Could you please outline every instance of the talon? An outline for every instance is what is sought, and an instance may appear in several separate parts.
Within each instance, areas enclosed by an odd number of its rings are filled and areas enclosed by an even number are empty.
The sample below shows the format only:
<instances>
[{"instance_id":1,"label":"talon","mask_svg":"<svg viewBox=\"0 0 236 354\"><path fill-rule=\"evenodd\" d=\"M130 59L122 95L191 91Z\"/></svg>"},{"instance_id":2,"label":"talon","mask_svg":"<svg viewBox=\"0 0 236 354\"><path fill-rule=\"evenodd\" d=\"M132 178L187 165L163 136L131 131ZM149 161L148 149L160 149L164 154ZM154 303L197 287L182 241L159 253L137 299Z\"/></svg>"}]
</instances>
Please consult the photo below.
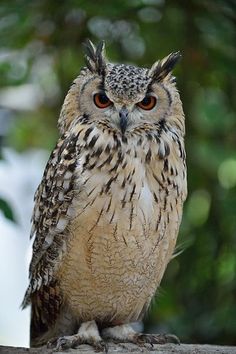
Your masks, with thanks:
<instances>
[{"instance_id":1,"label":"talon","mask_svg":"<svg viewBox=\"0 0 236 354\"><path fill-rule=\"evenodd\" d=\"M77 344L75 339L74 338L69 336L68 337L64 336L66 337L62 337L52 338L52 339L48 341L47 346L49 348L55 348L55 351L65 350L71 348L75 348Z\"/></svg>"},{"instance_id":2,"label":"talon","mask_svg":"<svg viewBox=\"0 0 236 354\"><path fill-rule=\"evenodd\" d=\"M108 347L107 343L103 342L105 341L100 341L102 342L97 343L96 342L93 346L96 352L100 352L102 351L106 353L108 353Z\"/></svg>"},{"instance_id":3,"label":"talon","mask_svg":"<svg viewBox=\"0 0 236 354\"><path fill-rule=\"evenodd\" d=\"M176 335L170 334L166 334L164 335L166 339L166 343L171 343L180 345L180 341L179 339Z\"/></svg>"},{"instance_id":4,"label":"talon","mask_svg":"<svg viewBox=\"0 0 236 354\"><path fill-rule=\"evenodd\" d=\"M155 335L149 334L140 334L134 337L134 343L136 343L140 345L144 345L146 343L150 344L153 348L153 344L168 344L166 343L180 344L180 341L178 337L174 335L170 334L159 334Z\"/></svg>"},{"instance_id":5,"label":"talon","mask_svg":"<svg viewBox=\"0 0 236 354\"><path fill-rule=\"evenodd\" d=\"M94 348L95 352L103 352L107 353L108 351L108 346L105 342L101 341L100 342L91 340L84 340L84 339L71 336L67 336L69 337L62 337L53 339L48 342L48 348L56 347L55 348L56 351L64 350L72 348L76 348L80 345L82 344L86 344L90 345Z\"/></svg>"},{"instance_id":6,"label":"talon","mask_svg":"<svg viewBox=\"0 0 236 354\"><path fill-rule=\"evenodd\" d=\"M65 338L66 337L61 337L60 339L59 337L56 348L58 350L63 350L71 348L73 344L73 341L71 341Z\"/></svg>"},{"instance_id":7,"label":"talon","mask_svg":"<svg viewBox=\"0 0 236 354\"><path fill-rule=\"evenodd\" d=\"M53 338L49 340L47 346L50 348L55 347L55 351L63 350L71 348L76 348L82 344L86 344L90 345L98 352L105 351L107 354L108 350L107 344L101 338L95 321L89 321L81 324L78 333L72 335Z\"/></svg>"}]
</instances>

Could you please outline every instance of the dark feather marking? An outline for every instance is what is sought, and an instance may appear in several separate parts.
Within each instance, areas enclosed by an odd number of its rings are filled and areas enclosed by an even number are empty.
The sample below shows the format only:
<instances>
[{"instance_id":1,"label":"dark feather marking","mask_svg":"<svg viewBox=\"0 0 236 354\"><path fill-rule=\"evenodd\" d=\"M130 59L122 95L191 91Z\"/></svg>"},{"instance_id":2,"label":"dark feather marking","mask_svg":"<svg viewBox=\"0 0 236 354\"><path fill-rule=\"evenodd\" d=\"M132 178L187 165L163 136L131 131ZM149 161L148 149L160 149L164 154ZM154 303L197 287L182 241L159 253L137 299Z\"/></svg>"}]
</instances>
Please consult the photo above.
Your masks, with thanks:
<instances>
[{"instance_id":1,"label":"dark feather marking","mask_svg":"<svg viewBox=\"0 0 236 354\"><path fill-rule=\"evenodd\" d=\"M153 192L154 199L156 203L158 203L158 199L156 194L157 193Z\"/></svg>"},{"instance_id":2,"label":"dark feather marking","mask_svg":"<svg viewBox=\"0 0 236 354\"><path fill-rule=\"evenodd\" d=\"M124 170L127 165L127 161L125 161L122 166L122 170L123 168Z\"/></svg>"},{"instance_id":3,"label":"dark feather marking","mask_svg":"<svg viewBox=\"0 0 236 354\"><path fill-rule=\"evenodd\" d=\"M109 193L108 192L112 183L113 182L117 179L118 175L114 175L116 176L110 178L109 180L105 185L105 193Z\"/></svg>"},{"instance_id":4,"label":"dark feather marking","mask_svg":"<svg viewBox=\"0 0 236 354\"><path fill-rule=\"evenodd\" d=\"M90 265L91 263L91 252L94 246L93 243L94 234L92 232L89 236L89 237L87 241L87 242L89 253L86 258L87 261Z\"/></svg>"},{"instance_id":5,"label":"dark feather marking","mask_svg":"<svg viewBox=\"0 0 236 354\"><path fill-rule=\"evenodd\" d=\"M168 170L168 159L165 159L164 162L164 171L167 172ZM171 166L171 168L172 168L172 167Z\"/></svg>"},{"instance_id":6,"label":"dark feather marking","mask_svg":"<svg viewBox=\"0 0 236 354\"><path fill-rule=\"evenodd\" d=\"M95 128L91 127L87 129L84 136L83 140L84 140L86 143L89 136L93 130Z\"/></svg>"},{"instance_id":7,"label":"dark feather marking","mask_svg":"<svg viewBox=\"0 0 236 354\"><path fill-rule=\"evenodd\" d=\"M94 168L97 164L97 160L95 160L93 164L87 166L87 169L90 170L94 169Z\"/></svg>"},{"instance_id":8,"label":"dark feather marking","mask_svg":"<svg viewBox=\"0 0 236 354\"><path fill-rule=\"evenodd\" d=\"M119 148L121 145L120 139L118 139L117 135L114 131L113 133L113 138L116 144L116 148Z\"/></svg>"},{"instance_id":9,"label":"dark feather marking","mask_svg":"<svg viewBox=\"0 0 236 354\"><path fill-rule=\"evenodd\" d=\"M141 195L141 191L140 189L138 196L137 195L137 200L139 200Z\"/></svg>"},{"instance_id":10,"label":"dark feather marking","mask_svg":"<svg viewBox=\"0 0 236 354\"><path fill-rule=\"evenodd\" d=\"M147 225L145 214L142 208L140 208L141 211L143 216L144 222L142 224L142 228L144 237L147 241L148 237L148 234L146 229Z\"/></svg>"},{"instance_id":11,"label":"dark feather marking","mask_svg":"<svg viewBox=\"0 0 236 354\"><path fill-rule=\"evenodd\" d=\"M93 154L93 156L99 157L101 155L103 151L102 147L99 147Z\"/></svg>"},{"instance_id":12,"label":"dark feather marking","mask_svg":"<svg viewBox=\"0 0 236 354\"><path fill-rule=\"evenodd\" d=\"M49 286L43 286L35 293L32 296L31 318L30 331L30 336L31 346L36 346L42 335L47 332L51 325L53 326L59 314L61 305L62 304L62 300L57 282L53 281Z\"/></svg>"},{"instance_id":13,"label":"dark feather marking","mask_svg":"<svg viewBox=\"0 0 236 354\"><path fill-rule=\"evenodd\" d=\"M102 55L102 53L104 46L104 42L102 41L98 43L96 50L96 54L98 70L99 74L100 74L104 75L105 71L105 63L104 59Z\"/></svg>"},{"instance_id":14,"label":"dark feather marking","mask_svg":"<svg viewBox=\"0 0 236 354\"><path fill-rule=\"evenodd\" d=\"M124 242L126 246L128 246L127 242L122 232L122 237Z\"/></svg>"},{"instance_id":15,"label":"dark feather marking","mask_svg":"<svg viewBox=\"0 0 236 354\"><path fill-rule=\"evenodd\" d=\"M132 228L133 220L134 211L134 207L133 203L131 203L130 212L129 220L130 220L129 230L133 229Z\"/></svg>"},{"instance_id":16,"label":"dark feather marking","mask_svg":"<svg viewBox=\"0 0 236 354\"><path fill-rule=\"evenodd\" d=\"M113 157L112 153L111 155L109 155L107 159L100 165L98 165L98 168L101 168L107 164L111 164L110 163Z\"/></svg>"},{"instance_id":17,"label":"dark feather marking","mask_svg":"<svg viewBox=\"0 0 236 354\"><path fill-rule=\"evenodd\" d=\"M165 149L165 157L167 157L170 153L170 148L168 143L166 142L164 143Z\"/></svg>"},{"instance_id":18,"label":"dark feather marking","mask_svg":"<svg viewBox=\"0 0 236 354\"><path fill-rule=\"evenodd\" d=\"M106 211L107 213L110 209L112 200L112 196L111 196L107 207Z\"/></svg>"},{"instance_id":19,"label":"dark feather marking","mask_svg":"<svg viewBox=\"0 0 236 354\"><path fill-rule=\"evenodd\" d=\"M83 115L79 120L80 124L84 124L88 123L89 119L89 115L87 114L83 114Z\"/></svg>"},{"instance_id":20,"label":"dark feather marking","mask_svg":"<svg viewBox=\"0 0 236 354\"><path fill-rule=\"evenodd\" d=\"M154 178L163 189L166 188L164 186L154 172L153 175Z\"/></svg>"},{"instance_id":21,"label":"dark feather marking","mask_svg":"<svg viewBox=\"0 0 236 354\"><path fill-rule=\"evenodd\" d=\"M110 153L111 148L112 147L108 144L105 149L105 153L107 154Z\"/></svg>"},{"instance_id":22,"label":"dark feather marking","mask_svg":"<svg viewBox=\"0 0 236 354\"><path fill-rule=\"evenodd\" d=\"M143 234L143 235L146 241L148 238L148 233L147 233L145 225L142 224Z\"/></svg>"},{"instance_id":23,"label":"dark feather marking","mask_svg":"<svg viewBox=\"0 0 236 354\"><path fill-rule=\"evenodd\" d=\"M106 92L104 84L104 81L101 81L98 86L98 90L102 92L100 93L105 93Z\"/></svg>"},{"instance_id":24,"label":"dark feather marking","mask_svg":"<svg viewBox=\"0 0 236 354\"><path fill-rule=\"evenodd\" d=\"M166 211L167 203L167 195L166 193L164 200L163 210Z\"/></svg>"},{"instance_id":25,"label":"dark feather marking","mask_svg":"<svg viewBox=\"0 0 236 354\"><path fill-rule=\"evenodd\" d=\"M127 181L125 177L124 177L123 181L121 185L122 190L125 186Z\"/></svg>"},{"instance_id":26,"label":"dark feather marking","mask_svg":"<svg viewBox=\"0 0 236 354\"><path fill-rule=\"evenodd\" d=\"M92 59L90 60L94 61L96 60L95 52L93 46L92 46L90 41L88 40L84 43L83 44L85 54L90 58L88 59Z\"/></svg>"},{"instance_id":27,"label":"dark feather marking","mask_svg":"<svg viewBox=\"0 0 236 354\"><path fill-rule=\"evenodd\" d=\"M87 178L83 181L84 186L86 183L87 185L87 183L90 179L92 177L89 177Z\"/></svg>"},{"instance_id":28,"label":"dark feather marking","mask_svg":"<svg viewBox=\"0 0 236 354\"><path fill-rule=\"evenodd\" d=\"M161 172L162 181L165 182L166 180L166 178L163 172Z\"/></svg>"},{"instance_id":29,"label":"dark feather marking","mask_svg":"<svg viewBox=\"0 0 236 354\"><path fill-rule=\"evenodd\" d=\"M93 137L89 143L88 146L90 148L94 147L94 146L97 141L99 137L99 135L97 135L93 136Z\"/></svg>"},{"instance_id":30,"label":"dark feather marking","mask_svg":"<svg viewBox=\"0 0 236 354\"><path fill-rule=\"evenodd\" d=\"M133 176L135 172L135 168L134 167L133 171L128 174L127 179L128 182L131 182L132 178L132 176Z\"/></svg>"},{"instance_id":31,"label":"dark feather marking","mask_svg":"<svg viewBox=\"0 0 236 354\"><path fill-rule=\"evenodd\" d=\"M97 46L97 48L94 48L92 44L88 39L83 45L84 47L86 65L91 72L95 72L96 71L99 75L103 75L104 77L106 66L105 59L103 55L104 42L102 40ZM94 66L92 64L93 62Z\"/></svg>"},{"instance_id":32,"label":"dark feather marking","mask_svg":"<svg viewBox=\"0 0 236 354\"><path fill-rule=\"evenodd\" d=\"M127 177L126 180L130 182L131 182L132 173L130 172Z\"/></svg>"},{"instance_id":33,"label":"dark feather marking","mask_svg":"<svg viewBox=\"0 0 236 354\"><path fill-rule=\"evenodd\" d=\"M89 61L87 57L84 58L85 62L85 63L88 69L92 72L93 72L93 68Z\"/></svg>"},{"instance_id":34,"label":"dark feather marking","mask_svg":"<svg viewBox=\"0 0 236 354\"><path fill-rule=\"evenodd\" d=\"M175 198L175 205L178 205L178 198Z\"/></svg>"},{"instance_id":35,"label":"dark feather marking","mask_svg":"<svg viewBox=\"0 0 236 354\"><path fill-rule=\"evenodd\" d=\"M89 233L94 230L94 229L98 224L100 220L104 210L104 208L102 208L94 225L89 229Z\"/></svg>"},{"instance_id":36,"label":"dark feather marking","mask_svg":"<svg viewBox=\"0 0 236 354\"><path fill-rule=\"evenodd\" d=\"M170 92L162 83L161 86L166 93L168 99L169 107L172 105L172 97Z\"/></svg>"},{"instance_id":37,"label":"dark feather marking","mask_svg":"<svg viewBox=\"0 0 236 354\"><path fill-rule=\"evenodd\" d=\"M163 131L165 129L166 121L164 118L160 120L159 123L159 127L160 131Z\"/></svg>"},{"instance_id":38,"label":"dark feather marking","mask_svg":"<svg viewBox=\"0 0 236 354\"><path fill-rule=\"evenodd\" d=\"M118 151L117 157L118 157L117 161L113 168L109 170L109 172L113 172L117 170L118 167L121 163L124 157L124 156L121 151Z\"/></svg>"},{"instance_id":39,"label":"dark feather marking","mask_svg":"<svg viewBox=\"0 0 236 354\"><path fill-rule=\"evenodd\" d=\"M130 194L130 198L129 201L131 202L132 199L135 192L136 187L136 183L135 185L134 183L133 188Z\"/></svg>"},{"instance_id":40,"label":"dark feather marking","mask_svg":"<svg viewBox=\"0 0 236 354\"><path fill-rule=\"evenodd\" d=\"M160 234L155 245L154 244L153 252L155 251L160 242L164 239L166 231L166 227L167 225L165 220L164 223L164 229Z\"/></svg>"},{"instance_id":41,"label":"dark feather marking","mask_svg":"<svg viewBox=\"0 0 236 354\"><path fill-rule=\"evenodd\" d=\"M157 231L160 223L161 222L161 218L162 214L160 209L159 212L159 213L156 224L156 228L155 231Z\"/></svg>"},{"instance_id":42,"label":"dark feather marking","mask_svg":"<svg viewBox=\"0 0 236 354\"><path fill-rule=\"evenodd\" d=\"M121 138L123 143L127 144L128 141L126 136L122 135L122 137Z\"/></svg>"},{"instance_id":43,"label":"dark feather marking","mask_svg":"<svg viewBox=\"0 0 236 354\"><path fill-rule=\"evenodd\" d=\"M113 220L115 214L115 210L114 210L110 220L109 223L111 224Z\"/></svg>"},{"instance_id":44,"label":"dark feather marking","mask_svg":"<svg viewBox=\"0 0 236 354\"><path fill-rule=\"evenodd\" d=\"M109 171L110 172L115 172L117 169L119 165L119 164L118 160L115 165L114 164L114 168L113 166Z\"/></svg>"},{"instance_id":45,"label":"dark feather marking","mask_svg":"<svg viewBox=\"0 0 236 354\"><path fill-rule=\"evenodd\" d=\"M67 171L73 172L74 171L76 166L76 162L72 163L69 163L71 164L67 167Z\"/></svg>"},{"instance_id":46,"label":"dark feather marking","mask_svg":"<svg viewBox=\"0 0 236 354\"><path fill-rule=\"evenodd\" d=\"M92 190L88 193L87 194L88 198L90 196L97 187L96 185L93 189L92 187Z\"/></svg>"},{"instance_id":47,"label":"dark feather marking","mask_svg":"<svg viewBox=\"0 0 236 354\"><path fill-rule=\"evenodd\" d=\"M142 137L140 137L137 143L137 144L139 147L142 143Z\"/></svg>"},{"instance_id":48,"label":"dark feather marking","mask_svg":"<svg viewBox=\"0 0 236 354\"><path fill-rule=\"evenodd\" d=\"M146 95L149 95L153 93L154 92L152 87L149 85L148 86L146 91Z\"/></svg>"},{"instance_id":49,"label":"dark feather marking","mask_svg":"<svg viewBox=\"0 0 236 354\"><path fill-rule=\"evenodd\" d=\"M83 210L77 215L78 217L84 213L87 208L90 204L92 202L89 201L83 208Z\"/></svg>"},{"instance_id":50,"label":"dark feather marking","mask_svg":"<svg viewBox=\"0 0 236 354\"><path fill-rule=\"evenodd\" d=\"M89 205L92 206L97 198L97 196L95 196L91 202L90 201Z\"/></svg>"},{"instance_id":51,"label":"dark feather marking","mask_svg":"<svg viewBox=\"0 0 236 354\"><path fill-rule=\"evenodd\" d=\"M146 163L150 163L152 153L151 155L151 151L150 147L146 155L145 159Z\"/></svg>"},{"instance_id":52,"label":"dark feather marking","mask_svg":"<svg viewBox=\"0 0 236 354\"><path fill-rule=\"evenodd\" d=\"M171 223L170 222L170 215L168 211L167 213L167 224Z\"/></svg>"},{"instance_id":53,"label":"dark feather marking","mask_svg":"<svg viewBox=\"0 0 236 354\"><path fill-rule=\"evenodd\" d=\"M117 240L117 231L118 227L117 222L115 226L112 234L115 240L116 242Z\"/></svg>"},{"instance_id":54,"label":"dark feather marking","mask_svg":"<svg viewBox=\"0 0 236 354\"><path fill-rule=\"evenodd\" d=\"M179 140L177 140L178 145L180 154L180 157L183 158L183 150L181 144Z\"/></svg>"},{"instance_id":55,"label":"dark feather marking","mask_svg":"<svg viewBox=\"0 0 236 354\"><path fill-rule=\"evenodd\" d=\"M180 196L179 186L177 184L176 186L177 196Z\"/></svg>"},{"instance_id":56,"label":"dark feather marking","mask_svg":"<svg viewBox=\"0 0 236 354\"><path fill-rule=\"evenodd\" d=\"M126 191L122 200L121 201L122 208L124 208L126 203L126 199L127 191Z\"/></svg>"},{"instance_id":57,"label":"dark feather marking","mask_svg":"<svg viewBox=\"0 0 236 354\"><path fill-rule=\"evenodd\" d=\"M155 69L154 73L152 75L152 83L156 81L157 82L159 82L165 78L172 70L179 60L180 60L181 56L180 52L174 52L176 53L171 53L166 59L162 60L161 59Z\"/></svg>"}]
</instances>

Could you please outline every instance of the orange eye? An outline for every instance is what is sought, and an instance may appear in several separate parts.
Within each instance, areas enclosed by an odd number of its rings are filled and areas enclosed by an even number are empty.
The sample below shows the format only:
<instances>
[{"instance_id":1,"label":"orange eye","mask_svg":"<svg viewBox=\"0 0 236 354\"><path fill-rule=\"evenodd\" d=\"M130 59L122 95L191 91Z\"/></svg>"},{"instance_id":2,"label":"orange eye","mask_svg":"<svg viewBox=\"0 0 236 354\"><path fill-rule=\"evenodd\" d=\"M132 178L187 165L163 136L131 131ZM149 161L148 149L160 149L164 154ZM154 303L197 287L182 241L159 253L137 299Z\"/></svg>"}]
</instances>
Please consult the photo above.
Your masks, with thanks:
<instances>
[{"instance_id":1,"label":"orange eye","mask_svg":"<svg viewBox=\"0 0 236 354\"><path fill-rule=\"evenodd\" d=\"M112 103L107 96L103 93L98 93L94 95L94 102L97 107L102 109L105 108L106 108L112 104Z\"/></svg>"},{"instance_id":2,"label":"orange eye","mask_svg":"<svg viewBox=\"0 0 236 354\"><path fill-rule=\"evenodd\" d=\"M140 102L136 104L141 108L145 110L151 110L156 104L156 98L153 96L145 96L143 100Z\"/></svg>"}]
</instances>

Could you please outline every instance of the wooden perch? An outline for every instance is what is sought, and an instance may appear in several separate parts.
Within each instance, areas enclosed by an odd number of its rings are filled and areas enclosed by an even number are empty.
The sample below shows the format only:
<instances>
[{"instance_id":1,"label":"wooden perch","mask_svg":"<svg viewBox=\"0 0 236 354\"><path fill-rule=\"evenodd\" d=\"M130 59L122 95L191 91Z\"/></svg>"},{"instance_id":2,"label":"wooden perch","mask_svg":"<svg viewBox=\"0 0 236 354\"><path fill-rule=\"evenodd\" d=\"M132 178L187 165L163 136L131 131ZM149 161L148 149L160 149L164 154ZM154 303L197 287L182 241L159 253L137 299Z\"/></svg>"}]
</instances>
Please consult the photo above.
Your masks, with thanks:
<instances>
[{"instance_id":1,"label":"wooden perch","mask_svg":"<svg viewBox=\"0 0 236 354\"><path fill-rule=\"evenodd\" d=\"M171 344L159 345L155 345L151 347L147 345L144 347L139 347L133 344L128 343L120 344L116 344L110 343L108 349L108 354L128 354L126 353L138 354L142 353L147 354L207 354L236 354L236 347L223 346L191 344L187 344L175 345ZM22 348L5 346L0 346L0 354L55 354L55 351L51 349L46 349L45 347L39 348ZM62 354L62 353L69 354L95 354L96 352L90 346L86 345L82 345L75 349L71 349L64 351L56 352Z\"/></svg>"}]
</instances>

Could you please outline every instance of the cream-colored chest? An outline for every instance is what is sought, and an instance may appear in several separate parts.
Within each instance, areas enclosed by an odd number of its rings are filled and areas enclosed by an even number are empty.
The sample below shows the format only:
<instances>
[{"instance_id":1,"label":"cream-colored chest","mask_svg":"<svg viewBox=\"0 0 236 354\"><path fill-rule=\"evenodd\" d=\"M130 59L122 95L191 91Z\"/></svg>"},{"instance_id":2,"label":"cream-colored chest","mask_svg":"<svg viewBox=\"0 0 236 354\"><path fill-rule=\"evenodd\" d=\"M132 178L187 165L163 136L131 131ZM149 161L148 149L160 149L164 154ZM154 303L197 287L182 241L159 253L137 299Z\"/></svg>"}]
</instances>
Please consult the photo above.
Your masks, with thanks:
<instances>
[{"instance_id":1,"label":"cream-colored chest","mask_svg":"<svg viewBox=\"0 0 236 354\"><path fill-rule=\"evenodd\" d=\"M136 152L132 151L125 155L117 168L116 166L119 155L115 153L109 163L104 164L105 158L101 159L93 169L87 169L83 171L83 183L75 205L75 216L69 227L70 234L67 247L67 252L62 265L61 285L71 306L83 317L90 318L103 315L122 318L128 316L133 320L137 319L145 305L153 295L160 281L173 251L181 217L182 201L178 199L176 191L171 184L168 189L167 183L161 174L163 167L163 161L156 160L147 168L144 162L145 156L136 157ZM93 164L92 157L89 164Z\"/></svg>"}]
</instances>

